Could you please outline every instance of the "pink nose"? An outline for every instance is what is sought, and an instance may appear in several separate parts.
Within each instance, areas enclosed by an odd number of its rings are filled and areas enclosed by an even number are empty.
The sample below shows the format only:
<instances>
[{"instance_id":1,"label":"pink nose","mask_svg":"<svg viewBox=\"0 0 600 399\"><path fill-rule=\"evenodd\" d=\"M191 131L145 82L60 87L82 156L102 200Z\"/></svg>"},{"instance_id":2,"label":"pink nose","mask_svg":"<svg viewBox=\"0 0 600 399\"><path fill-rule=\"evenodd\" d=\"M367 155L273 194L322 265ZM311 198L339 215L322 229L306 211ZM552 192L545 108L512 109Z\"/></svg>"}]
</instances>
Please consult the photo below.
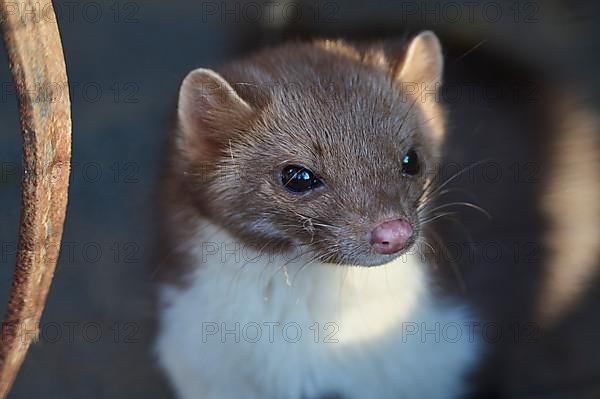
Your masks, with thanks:
<instances>
[{"instance_id":1,"label":"pink nose","mask_svg":"<svg viewBox=\"0 0 600 399\"><path fill-rule=\"evenodd\" d=\"M401 219L394 220L388 221L379 224L371 233L370 243L372 244L374 251L380 254L392 254L400 251L405 248L413 233L411 226L409 223Z\"/></svg>"}]
</instances>

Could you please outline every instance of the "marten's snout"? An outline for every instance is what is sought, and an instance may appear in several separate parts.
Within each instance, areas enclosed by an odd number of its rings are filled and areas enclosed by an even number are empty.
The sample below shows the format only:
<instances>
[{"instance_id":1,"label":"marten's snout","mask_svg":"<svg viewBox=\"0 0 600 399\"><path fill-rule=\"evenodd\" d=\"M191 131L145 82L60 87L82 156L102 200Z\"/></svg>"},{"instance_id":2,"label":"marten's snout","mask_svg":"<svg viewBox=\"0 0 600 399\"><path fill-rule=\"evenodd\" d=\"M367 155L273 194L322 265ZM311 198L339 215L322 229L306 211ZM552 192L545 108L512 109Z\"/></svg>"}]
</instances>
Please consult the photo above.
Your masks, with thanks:
<instances>
[{"instance_id":1,"label":"marten's snout","mask_svg":"<svg viewBox=\"0 0 600 399\"><path fill-rule=\"evenodd\" d=\"M382 254L393 254L405 249L413 234L412 226L404 220L400 219L387 221L380 224L371 231L370 242L375 252Z\"/></svg>"}]
</instances>

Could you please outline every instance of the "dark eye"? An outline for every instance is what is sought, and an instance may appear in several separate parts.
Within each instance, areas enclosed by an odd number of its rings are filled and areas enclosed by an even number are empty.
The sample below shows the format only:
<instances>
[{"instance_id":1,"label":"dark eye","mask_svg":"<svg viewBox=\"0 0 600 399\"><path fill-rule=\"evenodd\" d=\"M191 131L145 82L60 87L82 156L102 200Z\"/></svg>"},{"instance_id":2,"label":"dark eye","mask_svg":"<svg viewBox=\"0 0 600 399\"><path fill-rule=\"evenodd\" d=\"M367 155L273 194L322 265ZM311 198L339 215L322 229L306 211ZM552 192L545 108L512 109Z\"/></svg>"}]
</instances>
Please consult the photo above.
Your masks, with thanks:
<instances>
[{"instance_id":1,"label":"dark eye","mask_svg":"<svg viewBox=\"0 0 600 399\"><path fill-rule=\"evenodd\" d=\"M302 193L314 189L322 184L320 180L309 170L301 166L291 165L286 167L282 170L281 177L281 181L285 188L294 193Z\"/></svg>"},{"instance_id":2,"label":"dark eye","mask_svg":"<svg viewBox=\"0 0 600 399\"><path fill-rule=\"evenodd\" d=\"M419 160L417 154L415 150L411 149L406 153L402 159L402 174L412 176L417 174L420 169Z\"/></svg>"}]
</instances>

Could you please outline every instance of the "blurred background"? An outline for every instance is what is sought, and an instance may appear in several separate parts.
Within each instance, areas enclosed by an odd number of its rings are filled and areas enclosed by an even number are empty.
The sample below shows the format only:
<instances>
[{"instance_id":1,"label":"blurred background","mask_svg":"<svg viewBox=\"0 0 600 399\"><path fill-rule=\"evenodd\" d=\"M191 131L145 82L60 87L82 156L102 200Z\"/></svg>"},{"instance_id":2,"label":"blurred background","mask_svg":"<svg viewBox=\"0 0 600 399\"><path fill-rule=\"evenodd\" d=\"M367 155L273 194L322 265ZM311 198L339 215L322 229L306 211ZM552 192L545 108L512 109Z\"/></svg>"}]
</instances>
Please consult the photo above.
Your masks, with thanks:
<instances>
[{"instance_id":1,"label":"blurred background","mask_svg":"<svg viewBox=\"0 0 600 399\"><path fill-rule=\"evenodd\" d=\"M597 114L600 97L600 6L594 1L350 1L177 1L54 1L66 59L73 118L73 152L70 197L60 258L43 317L39 341L32 346L9 398L168 398L173 394L155 365L151 347L155 330L153 300L157 177L180 83L187 72L198 66L213 67L261 47L314 37L341 37L356 40L383 40L407 37L423 29L435 30L442 42L446 58L444 95L450 113L444 173L446 177L470 167L451 182L456 191L444 200L474 202L492 215L491 220L470 209L458 209L454 220L439 221L438 232L450 244L440 269L448 288L467 297L481 315L496 327L487 358L471 379L477 383L480 397L600 397L600 326L598 280L597 209L599 176ZM0 58L0 256L0 304L6 300L15 258L20 204L21 140L15 92L4 56ZM47 10L28 10L51 22Z\"/></svg>"}]
</instances>

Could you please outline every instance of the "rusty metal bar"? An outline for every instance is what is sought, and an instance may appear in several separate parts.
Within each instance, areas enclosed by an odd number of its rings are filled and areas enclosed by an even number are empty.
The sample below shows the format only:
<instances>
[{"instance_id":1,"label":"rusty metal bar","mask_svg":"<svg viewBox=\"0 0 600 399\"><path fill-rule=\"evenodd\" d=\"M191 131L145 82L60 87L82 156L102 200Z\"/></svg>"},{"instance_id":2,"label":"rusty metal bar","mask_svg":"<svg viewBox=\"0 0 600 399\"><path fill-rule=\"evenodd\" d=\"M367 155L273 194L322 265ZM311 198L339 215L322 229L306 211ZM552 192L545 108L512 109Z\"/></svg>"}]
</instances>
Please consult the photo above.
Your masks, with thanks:
<instances>
[{"instance_id":1,"label":"rusty metal bar","mask_svg":"<svg viewBox=\"0 0 600 399\"><path fill-rule=\"evenodd\" d=\"M66 209L71 155L71 126L70 101L62 46L53 7L50 0L0 0L0 22L4 42L8 55L11 74L16 88L23 142L23 158L24 162L19 237L15 271L0 335L0 399L7 396L32 340L37 337L39 323L58 257Z\"/></svg>"}]
</instances>

